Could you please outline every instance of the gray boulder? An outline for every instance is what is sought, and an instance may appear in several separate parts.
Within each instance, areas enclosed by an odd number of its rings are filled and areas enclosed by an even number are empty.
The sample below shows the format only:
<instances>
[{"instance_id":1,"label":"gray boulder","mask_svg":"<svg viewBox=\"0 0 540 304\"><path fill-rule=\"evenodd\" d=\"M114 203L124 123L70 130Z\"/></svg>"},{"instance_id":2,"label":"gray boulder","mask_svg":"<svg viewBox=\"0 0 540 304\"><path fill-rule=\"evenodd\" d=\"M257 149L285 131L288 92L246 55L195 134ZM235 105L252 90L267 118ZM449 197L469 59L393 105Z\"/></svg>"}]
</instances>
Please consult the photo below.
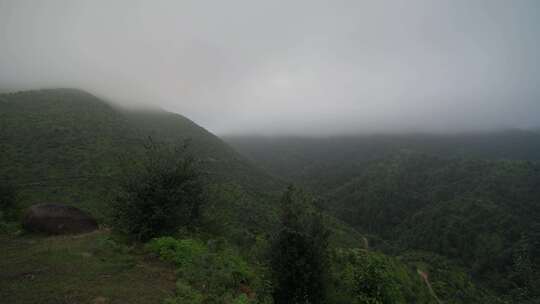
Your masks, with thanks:
<instances>
[{"instance_id":1,"label":"gray boulder","mask_svg":"<svg viewBox=\"0 0 540 304\"><path fill-rule=\"evenodd\" d=\"M88 232L96 230L98 228L97 221L87 213L77 208L70 206L58 204L36 204L27 209L23 217L22 225L25 230L32 232L36 232L50 234L74 234Z\"/></svg>"}]
</instances>

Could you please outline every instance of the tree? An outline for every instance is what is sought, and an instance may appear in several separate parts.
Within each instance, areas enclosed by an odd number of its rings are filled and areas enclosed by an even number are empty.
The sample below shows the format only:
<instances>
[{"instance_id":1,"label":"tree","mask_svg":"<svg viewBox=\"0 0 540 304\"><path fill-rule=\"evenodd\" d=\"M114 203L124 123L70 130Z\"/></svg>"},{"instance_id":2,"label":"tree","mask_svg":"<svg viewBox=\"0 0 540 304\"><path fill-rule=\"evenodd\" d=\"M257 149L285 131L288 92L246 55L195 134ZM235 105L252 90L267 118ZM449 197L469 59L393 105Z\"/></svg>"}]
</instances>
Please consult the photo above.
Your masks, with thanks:
<instances>
[{"instance_id":1,"label":"tree","mask_svg":"<svg viewBox=\"0 0 540 304\"><path fill-rule=\"evenodd\" d=\"M279 304L312 303L312 304L325 303L325 291L328 269L328 244L329 232L324 225L321 213L314 211L309 198L302 192L290 186L282 197L281 205L282 209L280 230L274 238L271 251L271 266L274 277L274 290L273 295L274 303Z\"/></svg>"},{"instance_id":2,"label":"tree","mask_svg":"<svg viewBox=\"0 0 540 304\"><path fill-rule=\"evenodd\" d=\"M178 228L183 227L190 229L197 225L200 215L200 209L203 202L203 185L194 158L187 154L187 145L176 147L157 144L150 139L145 146L145 153L143 159L132 159L123 163L128 166L124 171L120 192L113 203L113 227L138 240L144 241L154 237L174 233Z\"/></svg>"}]
</instances>

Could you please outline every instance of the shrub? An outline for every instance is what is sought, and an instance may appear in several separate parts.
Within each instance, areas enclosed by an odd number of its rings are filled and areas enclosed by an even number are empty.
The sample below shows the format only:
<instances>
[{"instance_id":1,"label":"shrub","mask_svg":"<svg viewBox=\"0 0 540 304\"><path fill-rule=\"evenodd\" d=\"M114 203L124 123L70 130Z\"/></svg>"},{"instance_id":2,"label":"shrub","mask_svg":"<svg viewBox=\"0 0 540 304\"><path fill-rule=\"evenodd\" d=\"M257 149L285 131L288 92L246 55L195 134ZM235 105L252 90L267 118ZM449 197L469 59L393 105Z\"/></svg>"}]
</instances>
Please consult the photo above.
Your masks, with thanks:
<instances>
[{"instance_id":1,"label":"shrub","mask_svg":"<svg viewBox=\"0 0 540 304\"><path fill-rule=\"evenodd\" d=\"M362 304L366 303L379 304L402 303L433 303L431 297L417 273L412 272L404 265L392 258L382 254L359 249L336 249L332 255L332 279L333 291L331 303L340 304Z\"/></svg>"},{"instance_id":2,"label":"shrub","mask_svg":"<svg viewBox=\"0 0 540 304\"><path fill-rule=\"evenodd\" d=\"M119 194L113 202L113 227L125 233L135 239L144 241L154 237L173 233L181 227L192 228L197 224L200 214L200 210L203 200L203 187L194 159L186 154L186 145L180 148L157 144L151 141L145 147L145 156L142 160L138 159L123 162L126 168Z\"/></svg>"},{"instance_id":3,"label":"shrub","mask_svg":"<svg viewBox=\"0 0 540 304\"><path fill-rule=\"evenodd\" d=\"M162 237L153 240L146 245L147 250L158 255L163 260L174 263L179 268L189 267L195 263L195 259L199 258L207 254L208 248L201 241L193 239L184 239L178 240L172 237Z\"/></svg>"},{"instance_id":4,"label":"shrub","mask_svg":"<svg viewBox=\"0 0 540 304\"><path fill-rule=\"evenodd\" d=\"M171 237L163 237L151 240L146 246L147 250L157 255L163 260L174 263L177 267L178 282L175 298L169 299L167 303L249 303L249 299L245 298L239 290L242 284L249 284L257 287L257 277L254 271L244 260L228 243L212 240L205 243L197 239L175 239Z\"/></svg>"}]
</instances>

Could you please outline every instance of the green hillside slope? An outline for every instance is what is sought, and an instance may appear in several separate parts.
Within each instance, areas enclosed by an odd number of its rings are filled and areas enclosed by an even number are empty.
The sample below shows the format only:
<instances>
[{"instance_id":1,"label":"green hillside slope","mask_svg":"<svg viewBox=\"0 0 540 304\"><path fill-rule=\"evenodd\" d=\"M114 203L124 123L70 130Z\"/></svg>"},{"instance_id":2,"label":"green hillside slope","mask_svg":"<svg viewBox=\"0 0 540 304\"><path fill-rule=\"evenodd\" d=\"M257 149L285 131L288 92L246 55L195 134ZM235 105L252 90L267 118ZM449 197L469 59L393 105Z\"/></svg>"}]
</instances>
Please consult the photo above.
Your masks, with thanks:
<instances>
[{"instance_id":1,"label":"green hillside slope","mask_svg":"<svg viewBox=\"0 0 540 304\"><path fill-rule=\"evenodd\" d=\"M29 91L0 95L0 180L14 184L17 188L22 206L43 202L54 202L74 205L90 212L101 220L107 219L110 199L114 196L118 178L121 173L120 158L126 155L133 156L142 155L149 136L156 142L174 144L189 142L188 151L200 161L202 172L208 184L208 212L213 213L216 231L242 242L254 240L257 234L271 231L276 222L275 202L285 187L284 183L259 169L217 137L183 116L159 110L129 110L104 101L86 92L72 89L55 89L49 90ZM361 239L356 232L337 220L329 217L329 221L334 229L336 242L359 244Z\"/></svg>"},{"instance_id":2,"label":"green hillside slope","mask_svg":"<svg viewBox=\"0 0 540 304\"><path fill-rule=\"evenodd\" d=\"M526 161L449 160L415 153L402 153L388 159L369 163L356 177L327 194L326 198L333 213L361 230L380 236L402 249L419 249L439 254L455 260L466 267L474 277L502 293L515 295L525 290L536 297L540 250L540 168L538 164Z\"/></svg>"},{"instance_id":3,"label":"green hillside slope","mask_svg":"<svg viewBox=\"0 0 540 304\"><path fill-rule=\"evenodd\" d=\"M269 173L303 185L313 191L317 192L342 185L357 174L364 166L367 161L385 158L403 150L410 150L439 156L445 158L458 158L524 160L540 161L540 133L526 130L505 130L501 131L439 135L435 134L369 135L325 137L277 137L233 136L225 137L224 140Z\"/></svg>"},{"instance_id":4,"label":"green hillside slope","mask_svg":"<svg viewBox=\"0 0 540 304\"><path fill-rule=\"evenodd\" d=\"M540 265L540 166L537 162L539 137L534 132L509 131L500 133L464 136L421 137L409 136L357 138L347 142L342 138L313 139L256 139L252 141L248 138L229 140L233 145L273 173L303 185L317 193L328 212L345 221L363 233L370 235L371 245L393 255L407 256L410 261L441 261L433 256L445 257L455 269L464 269L478 284L487 286L512 302L526 303L538 298ZM449 272L448 278L457 278L455 273L430 264L435 273ZM439 292L453 299L455 294L443 288Z\"/></svg>"},{"instance_id":5,"label":"green hillside slope","mask_svg":"<svg viewBox=\"0 0 540 304\"><path fill-rule=\"evenodd\" d=\"M284 189L284 184L255 166L220 139L181 115L155 110L128 110L117 107L83 91L67 89L22 92L0 95L0 180L15 185L23 206L41 202L58 202L77 206L97 216L101 223L106 223L111 196L115 195L120 169L119 160L123 155L138 156L144 152L143 145L149 136L156 142L173 144L189 140L189 151L201 161L202 172L207 183L207 204L204 209L204 232L208 236L196 236L195 241L209 248L214 239L226 239L243 251L242 256L251 259L254 252L263 250L278 222L277 195ZM358 203L356 187L360 172L366 172L368 182L393 181L377 171L379 167L364 160L349 165L345 160L349 149L338 155L326 148L319 151L326 156L319 162L319 152L313 154L305 153L312 165L310 170L300 171L310 176L312 183L299 178L300 183L320 186L316 192L323 195L317 205L326 209L324 220L332 232L330 241L332 250L332 303L349 303L349 293L355 296L358 303L366 300L385 299L384 303L412 302L417 303L435 303L437 296L447 303L475 303L488 301L493 296L474 284L468 273L448 261L448 267L438 267L447 258L455 258L432 248L426 247L423 239L408 240L420 229L427 226L432 213L426 212L426 217L414 217L405 211L401 221L382 222L383 227L371 230L369 221L361 222L362 206L371 204L371 198L364 204ZM65 262L57 257L64 254L64 247L69 248L72 240L60 238L62 248L57 252L47 245L48 239L38 238L32 241L38 251L35 256L25 256L17 252L25 246L14 246L2 260L3 265L24 261L40 264L40 258L53 268L63 269ZM394 224L403 232L403 240L415 246L386 246ZM296 176L304 163L292 160L279 169ZM18 282L6 293L11 297L17 297L28 286L28 282ZM81 299L91 299L102 292L113 297L119 296L116 292L97 290L80 295ZM5 244L25 244L27 236L5 236ZM94 240L89 240L73 259L81 260L94 245ZM421 167L431 168L432 161L412 161L410 168ZM55 284L62 279L81 279L66 272L55 277ZM39 285L36 290L43 294L53 289L49 285ZM425 256L412 250L421 249L441 253L441 256L429 253ZM88 269L110 266L97 260L95 265L88 264ZM429 285L420 274L427 271L432 274ZM366 240L358 231L364 231L377 235ZM379 213L368 213L372 222L379 218ZM384 249L396 256L391 257L375 250ZM404 248L398 255L387 249ZM416 207L422 208L430 205L422 200ZM278 155L275 160L287 159L288 154ZM13 267L8 275L17 275L17 270ZM387 212L382 199L380 212ZM305 159L303 153L293 152L301 159ZM146 278L145 272L140 274L142 283ZM419 222L412 227L407 226L414 220ZM63 290L63 294L71 294L74 290ZM371 242L375 251L367 250ZM40 280L47 280L46 276L40 274ZM368 174L373 166L376 173ZM124 253L115 253L120 259ZM259 267L259 261L250 261ZM358 228L354 230L346 221ZM463 289L463 296L456 293ZM201 272L194 267L194 273ZM428 174L421 170L419 174Z\"/></svg>"},{"instance_id":6,"label":"green hillside slope","mask_svg":"<svg viewBox=\"0 0 540 304\"><path fill-rule=\"evenodd\" d=\"M160 111L139 111L119 109L86 92L68 89L56 89L24 92L0 95L0 148L2 152L0 160L0 177L20 186L25 202L54 201L80 205L96 213L103 209L103 199L110 190L119 171L118 160L123 155L141 153L145 142L150 135L154 141L176 144L186 139L190 141L190 152L202 161L205 174L215 181L237 183L250 193L265 193L280 189L278 182L248 163L245 159L218 138L181 115Z\"/></svg>"}]
</instances>

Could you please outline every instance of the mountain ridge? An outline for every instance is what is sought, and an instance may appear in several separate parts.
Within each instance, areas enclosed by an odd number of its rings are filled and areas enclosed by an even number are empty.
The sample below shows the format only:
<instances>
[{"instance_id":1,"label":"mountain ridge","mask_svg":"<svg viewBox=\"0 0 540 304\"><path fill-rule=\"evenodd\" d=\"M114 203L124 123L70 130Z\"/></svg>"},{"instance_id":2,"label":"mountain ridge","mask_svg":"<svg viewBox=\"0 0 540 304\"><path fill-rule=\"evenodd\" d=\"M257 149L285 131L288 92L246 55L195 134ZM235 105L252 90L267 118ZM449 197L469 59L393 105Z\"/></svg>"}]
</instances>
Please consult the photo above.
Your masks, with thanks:
<instances>
[{"instance_id":1,"label":"mountain ridge","mask_svg":"<svg viewBox=\"0 0 540 304\"><path fill-rule=\"evenodd\" d=\"M71 198L62 198L58 191L52 190L56 182L64 183L71 180L77 184L80 191L89 194L84 188L88 186L99 192L97 188L109 189L107 180L100 180L119 174L118 157L125 153L140 154L149 136L155 141L176 144L188 139L192 142L189 146L190 151L200 159L205 172L221 182L235 181L249 191L254 192L271 189L281 189L280 182L253 166L242 156L216 136L181 115L160 110L146 111L138 109L126 109L102 100L87 92L76 89L48 89L4 94L0 95L0 148L2 152L0 174L14 183L39 183L35 186L36 191L23 191L23 200L31 201L41 197L45 199L65 201L78 201L76 192ZM24 192L32 192L41 193L26 197ZM91 178L86 186L85 175Z\"/></svg>"}]
</instances>

